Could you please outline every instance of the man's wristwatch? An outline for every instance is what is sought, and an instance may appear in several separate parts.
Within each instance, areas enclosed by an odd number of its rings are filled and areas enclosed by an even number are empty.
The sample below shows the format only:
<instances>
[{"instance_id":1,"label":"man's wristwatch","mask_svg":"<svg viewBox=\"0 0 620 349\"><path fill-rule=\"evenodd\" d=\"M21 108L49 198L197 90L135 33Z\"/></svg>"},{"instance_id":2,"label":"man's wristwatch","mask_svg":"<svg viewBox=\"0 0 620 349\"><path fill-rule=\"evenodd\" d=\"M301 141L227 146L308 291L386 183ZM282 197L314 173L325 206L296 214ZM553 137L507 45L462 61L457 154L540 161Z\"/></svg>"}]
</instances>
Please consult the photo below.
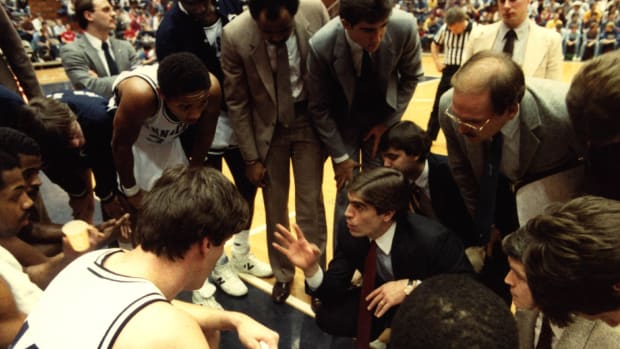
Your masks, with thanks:
<instances>
[{"instance_id":1,"label":"man's wristwatch","mask_svg":"<svg viewBox=\"0 0 620 349\"><path fill-rule=\"evenodd\" d=\"M418 283L416 280L410 279L409 278L407 286L403 290L406 296L410 295L410 294Z\"/></svg>"}]
</instances>

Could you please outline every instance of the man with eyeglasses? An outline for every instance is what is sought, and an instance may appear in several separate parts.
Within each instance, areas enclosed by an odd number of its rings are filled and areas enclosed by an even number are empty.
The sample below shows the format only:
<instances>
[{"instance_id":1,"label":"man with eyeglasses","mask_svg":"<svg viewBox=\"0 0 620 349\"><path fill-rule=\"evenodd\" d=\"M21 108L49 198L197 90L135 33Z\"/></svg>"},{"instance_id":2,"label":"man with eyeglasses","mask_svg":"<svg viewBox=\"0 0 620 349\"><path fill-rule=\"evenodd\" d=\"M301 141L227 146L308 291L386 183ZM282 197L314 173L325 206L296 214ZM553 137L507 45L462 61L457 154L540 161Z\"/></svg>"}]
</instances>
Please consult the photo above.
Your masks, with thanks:
<instances>
[{"instance_id":1,"label":"man with eyeglasses","mask_svg":"<svg viewBox=\"0 0 620 349\"><path fill-rule=\"evenodd\" d=\"M447 140L449 162L455 180L460 189L467 208L473 219L480 247L467 253L473 262L477 257L483 262L486 255L487 261L481 276L486 284L508 300L509 295L501 280L507 271L506 259L495 245L499 244L499 237L518 228L515 199L512 190L515 184L524 182L576 161L581 153L566 108L565 101L568 85L550 80L528 79L526 85L523 70L506 55L489 51L483 51L476 54L459 69L452 80L453 89L443 95L440 104L440 124Z\"/></svg>"}]
</instances>

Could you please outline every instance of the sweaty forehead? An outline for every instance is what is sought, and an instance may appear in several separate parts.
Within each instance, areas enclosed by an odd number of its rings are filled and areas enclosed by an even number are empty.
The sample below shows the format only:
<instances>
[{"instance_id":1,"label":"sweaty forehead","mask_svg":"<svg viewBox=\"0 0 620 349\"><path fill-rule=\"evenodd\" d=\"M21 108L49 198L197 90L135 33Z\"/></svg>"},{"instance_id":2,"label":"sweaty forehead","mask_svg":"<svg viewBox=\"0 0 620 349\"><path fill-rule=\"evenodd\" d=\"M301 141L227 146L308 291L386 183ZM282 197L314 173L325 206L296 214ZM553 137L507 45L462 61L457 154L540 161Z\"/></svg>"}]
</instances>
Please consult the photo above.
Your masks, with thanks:
<instances>
[{"instance_id":1,"label":"sweaty forehead","mask_svg":"<svg viewBox=\"0 0 620 349\"><path fill-rule=\"evenodd\" d=\"M9 197L13 193L20 190L24 188L25 184L22 173L21 168L17 167L11 170L3 171L1 174L4 185L0 190L0 197L4 198Z\"/></svg>"}]
</instances>

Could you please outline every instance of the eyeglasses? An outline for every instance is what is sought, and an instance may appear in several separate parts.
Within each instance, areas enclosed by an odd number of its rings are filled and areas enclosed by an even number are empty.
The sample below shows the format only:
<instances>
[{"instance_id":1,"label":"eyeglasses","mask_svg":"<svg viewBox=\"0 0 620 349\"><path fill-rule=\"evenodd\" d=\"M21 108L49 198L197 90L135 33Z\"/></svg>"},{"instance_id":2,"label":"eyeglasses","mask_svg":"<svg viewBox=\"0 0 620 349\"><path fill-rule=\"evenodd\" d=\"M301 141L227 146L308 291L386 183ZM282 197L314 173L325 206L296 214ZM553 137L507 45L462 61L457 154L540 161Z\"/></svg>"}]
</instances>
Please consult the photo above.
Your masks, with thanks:
<instances>
[{"instance_id":1,"label":"eyeglasses","mask_svg":"<svg viewBox=\"0 0 620 349\"><path fill-rule=\"evenodd\" d=\"M450 107L447 107L444 113L451 119L460 127L463 127L467 129L476 134L476 135L481 133L486 125L490 122L490 118L486 119L482 125L478 126L475 125L467 122L462 121L456 116L450 112Z\"/></svg>"}]
</instances>

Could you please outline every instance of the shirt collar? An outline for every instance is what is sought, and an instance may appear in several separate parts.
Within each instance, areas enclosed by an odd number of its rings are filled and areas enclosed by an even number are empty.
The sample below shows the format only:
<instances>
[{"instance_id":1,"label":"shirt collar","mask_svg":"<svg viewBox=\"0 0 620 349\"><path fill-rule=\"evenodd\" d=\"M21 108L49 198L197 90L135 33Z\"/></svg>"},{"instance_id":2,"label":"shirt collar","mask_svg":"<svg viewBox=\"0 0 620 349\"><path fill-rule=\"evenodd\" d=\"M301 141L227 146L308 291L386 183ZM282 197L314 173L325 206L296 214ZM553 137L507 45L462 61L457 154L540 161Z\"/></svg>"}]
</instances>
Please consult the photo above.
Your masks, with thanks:
<instances>
[{"instance_id":1,"label":"shirt collar","mask_svg":"<svg viewBox=\"0 0 620 349\"><path fill-rule=\"evenodd\" d=\"M349 46L351 51L351 55L354 56L358 55L361 56L363 52L363 48L358 44L352 40L348 33L346 29L344 31L346 40Z\"/></svg>"},{"instance_id":2,"label":"shirt collar","mask_svg":"<svg viewBox=\"0 0 620 349\"><path fill-rule=\"evenodd\" d=\"M189 14L185 8L183 6L181 2L182 1L179 1L177 2L179 7L180 11L187 15L189 15Z\"/></svg>"},{"instance_id":3,"label":"shirt collar","mask_svg":"<svg viewBox=\"0 0 620 349\"><path fill-rule=\"evenodd\" d=\"M414 182L418 187L422 188L426 188L428 185L428 179L429 171L428 164L428 160L425 160L424 168L422 172L419 176Z\"/></svg>"},{"instance_id":4,"label":"shirt collar","mask_svg":"<svg viewBox=\"0 0 620 349\"><path fill-rule=\"evenodd\" d=\"M505 137L510 138L514 137L514 136L519 129L519 121L520 107L516 115L510 120L502 127L501 132Z\"/></svg>"},{"instance_id":5,"label":"shirt collar","mask_svg":"<svg viewBox=\"0 0 620 349\"><path fill-rule=\"evenodd\" d=\"M103 41L89 33L85 31L83 33L85 37L94 48L98 50L102 50L102 45Z\"/></svg>"},{"instance_id":6,"label":"shirt collar","mask_svg":"<svg viewBox=\"0 0 620 349\"><path fill-rule=\"evenodd\" d=\"M386 232L378 238L375 241L377 245L385 255L389 255L391 251L392 244L395 232L396 226L396 222L393 222Z\"/></svg>"},{"instance_id":7,"label":"shirt collar","mask_svg":"<svg viewBox=\"0 0 620 349\"><path fill-rule=\"evenodd\" d=\"M505 35L509 30L513 29L515 32L517 36L517 41L521 41L526 39L529 32L529 19L525 19L518 27L514 28L510 28L502 21L499 28L498 34L502 40L504 39Z\"/></svg>"}]
</instances>

